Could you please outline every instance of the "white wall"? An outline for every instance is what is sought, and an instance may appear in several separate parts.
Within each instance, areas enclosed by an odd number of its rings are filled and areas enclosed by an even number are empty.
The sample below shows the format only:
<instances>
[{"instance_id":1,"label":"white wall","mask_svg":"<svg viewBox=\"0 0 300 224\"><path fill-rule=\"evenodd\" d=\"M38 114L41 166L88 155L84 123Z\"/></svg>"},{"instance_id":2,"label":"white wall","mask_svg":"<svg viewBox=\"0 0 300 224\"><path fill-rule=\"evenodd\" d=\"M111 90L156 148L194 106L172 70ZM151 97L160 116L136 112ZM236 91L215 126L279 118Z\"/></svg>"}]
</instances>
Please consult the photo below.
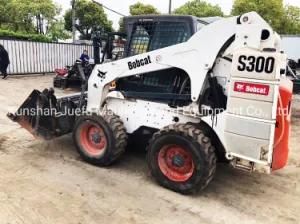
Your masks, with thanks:
<instances>
[{"instance_id":1,"label":"white wall","mask_svg":"<svg viewBox=\"0 0 300 224\"><path fill-rule=\"evenodd\" d=\"M90 45L76 45L72 44L52 43L43 43L27 41L6 40L0 39L0 44L2 44L9 53L10 61L11 62L8 68L8 74L24 74L47 73L53 72L57 68L63 68L67 65L74 65L75 60L79 58L84 49L88 50L90 57L93 57L93 47Z\"/></svg>"},{"instance_id":2,"label":"white wall","mask_svg":"<svg viewBox=\"0 0 300 224\"><path fill-rule=\"evenodd\" d=\"M298 61L300 58L300 36L282 36L282 46L283 50L287 53L289 59L292 59L298 62Z\"/></svg>"}]
</instances>

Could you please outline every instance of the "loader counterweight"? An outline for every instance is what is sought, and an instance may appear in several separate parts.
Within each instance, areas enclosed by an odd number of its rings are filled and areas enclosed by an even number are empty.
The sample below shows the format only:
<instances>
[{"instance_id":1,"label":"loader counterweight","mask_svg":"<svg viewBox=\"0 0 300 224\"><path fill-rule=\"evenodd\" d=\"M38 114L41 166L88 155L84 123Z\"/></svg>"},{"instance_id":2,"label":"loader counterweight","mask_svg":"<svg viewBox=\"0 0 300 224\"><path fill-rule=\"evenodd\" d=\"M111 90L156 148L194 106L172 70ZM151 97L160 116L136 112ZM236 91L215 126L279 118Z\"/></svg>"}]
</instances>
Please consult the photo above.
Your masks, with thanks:
<instances>
[{"instance_id":1,"label":"loader counterweight","mask_svg":"<svg viewBox=\"0 0 300 224\"><path fill-rule=\"evenodd\" d=\"M292 82L285 80L281 80L279 88L279 92L280 94L278 100L277 114L276 119L276 125L274 145L274 150L272 162L272 170L277 170L283 168L287 164L289 151L289 140L291 125L291 104L293 91Z\"/></svg>"}]
</instances>

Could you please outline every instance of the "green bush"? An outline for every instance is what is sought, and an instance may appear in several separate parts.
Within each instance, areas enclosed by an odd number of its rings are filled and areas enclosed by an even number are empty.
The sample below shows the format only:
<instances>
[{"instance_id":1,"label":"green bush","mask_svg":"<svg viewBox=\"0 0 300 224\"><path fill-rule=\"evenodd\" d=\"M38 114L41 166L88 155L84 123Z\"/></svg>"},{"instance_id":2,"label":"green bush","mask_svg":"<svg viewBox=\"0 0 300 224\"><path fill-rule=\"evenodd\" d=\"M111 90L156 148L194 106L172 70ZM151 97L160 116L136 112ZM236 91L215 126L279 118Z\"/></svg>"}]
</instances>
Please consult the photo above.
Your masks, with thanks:
<instances>
[{"instance_id":1,"label":"green bush","mask_svg":"<svg viewBox=\"0 0 300 224\"><path fill-rule=\"evenodd\" d=\"M1 30L0 28L0 38L3 37L8 39L17 40L24 40L40 42L52 42L50 38L44 35L38 34L28 34L19 32L15 32L8 30Z\"/></svg>"}]
</instances>

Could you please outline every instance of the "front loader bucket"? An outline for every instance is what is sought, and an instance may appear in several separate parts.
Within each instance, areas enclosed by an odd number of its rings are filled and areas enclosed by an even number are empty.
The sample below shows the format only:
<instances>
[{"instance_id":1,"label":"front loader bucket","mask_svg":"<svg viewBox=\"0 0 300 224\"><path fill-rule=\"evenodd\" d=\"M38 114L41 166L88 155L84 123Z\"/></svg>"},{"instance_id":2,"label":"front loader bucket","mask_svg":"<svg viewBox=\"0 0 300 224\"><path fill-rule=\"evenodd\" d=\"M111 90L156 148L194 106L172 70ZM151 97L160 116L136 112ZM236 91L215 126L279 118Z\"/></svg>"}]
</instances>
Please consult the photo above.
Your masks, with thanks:
<instances>
[{"instance_id":1,"label":"front loader bucket","mask_svg":"<svg viewBox=\"0 0 300 224\"><path fill-rule=\"evenodd\" d=\"M42 111L45 107L45 105L42 105L42 94L41 92L37 90L33 90L29 97L24 101L20 108L19 108L15 114L9 113L7 116L13 121L18 123L24 128L30 132L30 133L36 137L41 137L48 140L52 138L54 133L53 133L51 120L51 116L46 116L41 113L44 111Z\"/></svg>"},{"instance_id":2,"label":"front loader bucket","mask_svg":"<svg viewBox=\"0 0 300 224\"><path fill-rule=\"evenodd\" d=\"M57 107L58 103L53 90L46 89L42 92L37 90L33 90L29 97L25 100L16 113L12 114L12 113L7 114L8 118L9 118L13 121L18 123L35 137L40 138L47 140L57 137L70 132L72 128L74 121L74 117L69 117L65 115L58 115L61 109Z\"/></svg>"}]
</instances>

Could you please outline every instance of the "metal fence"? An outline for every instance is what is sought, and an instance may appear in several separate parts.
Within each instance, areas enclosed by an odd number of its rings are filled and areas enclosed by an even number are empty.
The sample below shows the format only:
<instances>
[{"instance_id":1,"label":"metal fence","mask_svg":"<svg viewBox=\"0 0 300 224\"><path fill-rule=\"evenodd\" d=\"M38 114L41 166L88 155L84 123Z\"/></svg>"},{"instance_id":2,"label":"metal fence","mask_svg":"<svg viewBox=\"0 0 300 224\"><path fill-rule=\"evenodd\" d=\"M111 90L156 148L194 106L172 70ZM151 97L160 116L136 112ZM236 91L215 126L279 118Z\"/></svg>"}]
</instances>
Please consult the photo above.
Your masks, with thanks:
<instances>
[{"instance_id":1,"label":"metal fence","mask_svg":"<svg viewBox=\"0 0 300 224\"><path fill-rule=\"evenodd\" d=\"M80 45L76 44L56 43L44 43L28 41L10 40L0 39L0 44L2 44L9 54L10 60L10 64L8 68L8 74L26 74L49 73L54 72L54 69L58 68L62 68L68 65L74 64L75 60L79 58L84 49L88 50L90 56L93 57L93 49L92 45Z\"/></svg>"}]
</instances>

